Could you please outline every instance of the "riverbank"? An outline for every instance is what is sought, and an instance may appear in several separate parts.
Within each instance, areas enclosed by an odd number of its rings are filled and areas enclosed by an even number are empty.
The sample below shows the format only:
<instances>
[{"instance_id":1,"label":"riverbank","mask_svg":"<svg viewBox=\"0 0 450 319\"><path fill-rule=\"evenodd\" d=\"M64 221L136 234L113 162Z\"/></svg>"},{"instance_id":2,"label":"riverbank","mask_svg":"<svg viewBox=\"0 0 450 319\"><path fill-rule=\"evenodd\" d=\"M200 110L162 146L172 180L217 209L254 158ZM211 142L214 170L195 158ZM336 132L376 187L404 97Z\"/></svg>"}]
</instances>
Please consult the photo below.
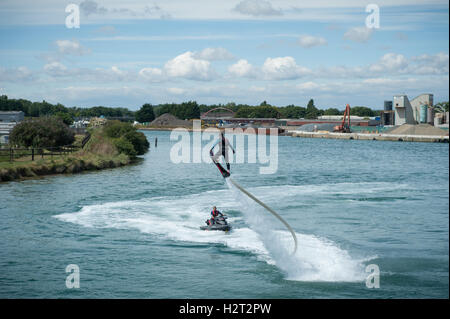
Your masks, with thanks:
<instances>
[{"instance_id":1,"label":"riverbank","mask_svg":"<svg viewBox=\"0 0 450 319\"><path fill-rule=\"evenodd\" d=\"M120 167L137 162L138 158L126 154L120 151L116 139L108 137L102 128L98 128L92 131L91 138L83 148L76 152L65 155L56 155L49 158L38 158L33 161L30 156L17 159L11 162L7 161L0 162L0 182L4 182L27 179L56 174L73 174L88 171Z\"/></svg>"},{"instance_id":2,"label":"riverbank","mask_svg":"<svg viewBox=\"0 0 450 319\"><path fill-rule=\"evenodd\" d=\"M84 171L97 170L120 167L132 163L128 156L121 154L114 156L101 156L93 154L88 156L77 154L62 156L60 158L18 162L0 164L0 182L4 182L34 178L42 176L58 174L70 174L79 173Z\"/></svg>"}]
</instances>

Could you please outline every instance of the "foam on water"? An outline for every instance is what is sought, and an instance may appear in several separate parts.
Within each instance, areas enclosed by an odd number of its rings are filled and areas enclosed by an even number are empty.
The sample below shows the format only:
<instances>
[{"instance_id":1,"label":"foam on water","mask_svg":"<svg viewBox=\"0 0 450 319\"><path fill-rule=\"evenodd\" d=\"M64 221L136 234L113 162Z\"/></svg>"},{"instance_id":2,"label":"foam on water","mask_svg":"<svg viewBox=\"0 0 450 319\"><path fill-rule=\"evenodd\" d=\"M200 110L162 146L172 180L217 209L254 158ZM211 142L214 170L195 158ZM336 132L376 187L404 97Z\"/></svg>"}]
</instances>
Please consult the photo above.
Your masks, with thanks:
<instances>
[{"instance_id":1,"label":"foam on water","mask_svg":"<svg viewBox=\"0 0 450 319\"><path fill-rule=\"evenodd\" d=\"M296 233L299 244L296 254L292 256L293 242L290 232L282 230L279 222L261 207L229 184L230 190L210 191L194 195L146 198L138 201L125 201L85 206L78 212L61 214L54 216L60 220L94 228L136 229L141 232L177 241L224 245L232 249L254 253L260 259L277 266L285 275L286 279L302 281L362 281L366 276L362 260L352 258L347 251L342 249L335 243L326 239L307 234ZM275 192L277 201L294 200L312 189L296 186L279 186L271 188L260 187L250 190L261 199L272 198ZM212 203L229 215L229 221L233 226L233 230L227 234L222 232L202 231L199 227L209 215ZM361 192L361 187L355 186L355 191ZM326 191L326 187L317 191ZM346 187L347 193L350 187Z\"/></svg>"},{"instance_id":2,"label":"foam on water","mask_svg":"<svg viewBox=\"0 0 450 319\"><path fill-rule=\"evenodd\" d=\"M298 247L296 253L292 254L294 243L292 236L288 231L284 231L274 230L274 223L277 221L263 208L238 190L228 179L227 184L237 200L244 206L243 212L247 221L251 228L255 230L277 266L286 274L286 278L290 280L309 281L361 281L366 277L363 266L363 260L358 260L351 258L347 251L340 248L334 243L328 240L311 235L296 233L298 243ZM298 196L302 187L289 187L286 191L279 194L279 200L283 200L283 197L294 196Z\"/></svg>"}]
</instances>

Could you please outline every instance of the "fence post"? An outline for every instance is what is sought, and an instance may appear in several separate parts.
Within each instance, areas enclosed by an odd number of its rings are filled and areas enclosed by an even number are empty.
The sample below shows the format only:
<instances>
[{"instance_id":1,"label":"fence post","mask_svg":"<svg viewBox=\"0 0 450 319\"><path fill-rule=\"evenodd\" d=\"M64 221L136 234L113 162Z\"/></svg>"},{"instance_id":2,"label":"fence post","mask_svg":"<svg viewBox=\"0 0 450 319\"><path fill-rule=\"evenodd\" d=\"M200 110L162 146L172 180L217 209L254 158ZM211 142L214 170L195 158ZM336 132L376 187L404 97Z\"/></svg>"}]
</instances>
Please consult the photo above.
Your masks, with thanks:
<instances>
[{"instance_id":1,"label":"fence post","mask_svg":"<svg viewBox=\"0 0 450 319\"><path fill-rule=\"evenodd\" d=\"M34 161L34 148L32 148L32 161Z\"/></svg>"}]
</instances>

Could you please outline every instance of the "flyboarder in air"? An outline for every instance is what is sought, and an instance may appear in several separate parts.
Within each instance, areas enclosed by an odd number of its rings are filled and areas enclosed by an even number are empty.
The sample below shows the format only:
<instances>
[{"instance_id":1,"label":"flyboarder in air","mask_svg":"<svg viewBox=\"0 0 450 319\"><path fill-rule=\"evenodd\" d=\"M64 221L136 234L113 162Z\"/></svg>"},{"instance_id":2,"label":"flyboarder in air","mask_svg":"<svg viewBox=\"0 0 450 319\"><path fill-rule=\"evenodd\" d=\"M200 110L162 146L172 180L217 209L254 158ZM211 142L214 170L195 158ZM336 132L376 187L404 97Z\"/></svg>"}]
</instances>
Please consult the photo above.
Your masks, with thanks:
<instances>
[{"instance_id":1,"label":"flyboarder in air","mask_svg":"<svg viewBox=\"0 0 450 319\"><path fill-rule=\"evenodd\" d=\"M235 151L229 142L227 138L226 139L223 132L221 132L220 135L219 139L215 142L210 150L210 156L215 165L216 165L223 176L225 178L229 177L230 175L230 166L228 158L228 146L233 152L235 155ZM226 164L226 169L219 163L219 159L222 155L224 159ZM213 150L218 143L219 145L219 149L215 155L213 151Z\"/></svg>"}]
</instances>

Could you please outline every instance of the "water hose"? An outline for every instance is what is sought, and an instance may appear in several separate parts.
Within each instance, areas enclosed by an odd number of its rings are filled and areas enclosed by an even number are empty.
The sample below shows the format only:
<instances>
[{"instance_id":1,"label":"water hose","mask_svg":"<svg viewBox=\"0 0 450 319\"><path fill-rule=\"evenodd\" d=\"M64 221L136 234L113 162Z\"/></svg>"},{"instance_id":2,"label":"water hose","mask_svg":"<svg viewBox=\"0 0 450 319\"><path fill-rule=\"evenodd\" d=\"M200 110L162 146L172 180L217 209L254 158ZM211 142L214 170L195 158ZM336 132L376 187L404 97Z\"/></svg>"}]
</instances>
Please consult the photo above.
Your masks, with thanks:
<instances>
[{"instance_id":1,"label":"water hose","mask_svg":"<svg viewBox=\"0 0 450 319\"><path fill-rule=\"evenodd\" d=\"M256 202L267 210L282 222L290 232L294 240L295 245L292 254L295 254L298 246L296 234L295 233L289 224L278 214L272 209L258 199L238 184L231 178L228 178L234 186L238 188L238 189Z\"/></svg>"}]
</instances>

